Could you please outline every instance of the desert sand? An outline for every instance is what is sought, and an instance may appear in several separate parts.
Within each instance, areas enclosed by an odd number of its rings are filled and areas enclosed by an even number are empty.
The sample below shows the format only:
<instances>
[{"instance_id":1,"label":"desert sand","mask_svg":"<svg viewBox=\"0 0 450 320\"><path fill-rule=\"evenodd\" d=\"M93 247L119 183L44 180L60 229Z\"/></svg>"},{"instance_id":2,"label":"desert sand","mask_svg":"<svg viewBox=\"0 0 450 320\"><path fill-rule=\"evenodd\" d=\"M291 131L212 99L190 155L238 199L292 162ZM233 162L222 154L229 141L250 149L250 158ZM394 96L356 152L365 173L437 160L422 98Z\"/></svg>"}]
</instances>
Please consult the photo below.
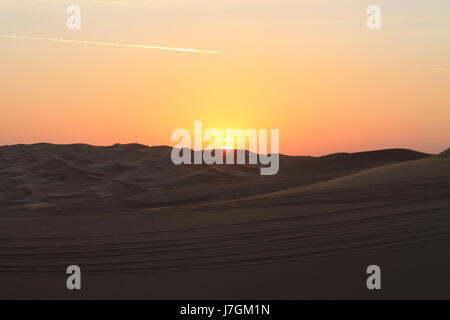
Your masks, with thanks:
<instances>
[{"instance_id":1,"label":"desert sand","mask_svg":"<svg viewBox=\"0 0 450 320\"><path fill-rule=\"evenodd\" d=\"M0 298L58 298L62 299L97 298L186 299L363 299L450 298L450 151L435 156L405 149L333 154L321 157L280 156L280 173L275 176L259 176L259 167L248 165L172 165L169 146L151 147L135 144L109 146L35 144L0 147ZM382 272L382 291L371 291L366 288L366 267L372 264L380 265ZM66 290L66 267L73 264L82 267L82 291Z\"/></svg>"}]
</instances>

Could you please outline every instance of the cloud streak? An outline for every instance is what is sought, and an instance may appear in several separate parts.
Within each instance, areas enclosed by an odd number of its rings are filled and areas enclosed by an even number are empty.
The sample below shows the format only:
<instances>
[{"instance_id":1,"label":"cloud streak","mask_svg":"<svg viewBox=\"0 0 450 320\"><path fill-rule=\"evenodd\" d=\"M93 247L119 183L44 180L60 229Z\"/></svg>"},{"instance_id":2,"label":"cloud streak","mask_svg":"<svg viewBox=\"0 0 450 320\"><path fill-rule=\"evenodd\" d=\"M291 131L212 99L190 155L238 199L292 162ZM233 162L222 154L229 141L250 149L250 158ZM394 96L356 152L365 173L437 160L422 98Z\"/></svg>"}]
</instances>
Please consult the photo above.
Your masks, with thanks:
<instances>
[{"instance_id":1,"label":"cloud streak","mask_svg":"<svg viewBox=\"0 0 450 320\"><path fill-rule=\"evenodd\" d=\"M440 67L434 67L433 70L438 71L443 71L450 72L450 68Z\"/></svg>"},{"instance_id":2,"label":"cloud streak","mask_svg":"<svg viewBox=\"0 0 450 320\"><path fill-rule=\"evenodd\" d=\"M36 37L17 35L1 35L0 33L0 38L12 39L31 40L53 42L80 44L95 45L100 46L121 47L136 48L147 49L160 50L180 52L191 53L214 54L220 54L220 51L212 50L207 50L188 48L177 48L173 47L157 46L138 44L128 44L122 43L104 42L94 41L78 40L74 40L55 38Z\"/></svg>"}]
</instances>

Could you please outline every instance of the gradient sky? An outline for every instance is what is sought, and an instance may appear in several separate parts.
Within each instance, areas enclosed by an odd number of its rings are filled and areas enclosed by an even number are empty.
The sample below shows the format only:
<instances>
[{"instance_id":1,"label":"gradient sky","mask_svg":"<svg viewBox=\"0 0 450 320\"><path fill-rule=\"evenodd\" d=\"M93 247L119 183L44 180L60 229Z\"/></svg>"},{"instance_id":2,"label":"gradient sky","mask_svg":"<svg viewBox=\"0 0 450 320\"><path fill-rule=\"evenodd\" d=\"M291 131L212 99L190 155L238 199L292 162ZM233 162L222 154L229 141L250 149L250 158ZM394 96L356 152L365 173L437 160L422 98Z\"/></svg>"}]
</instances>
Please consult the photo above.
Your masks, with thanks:
<instances>
[{"instance_id":1,"label":"gradient sky","mask_svg":"<svg viewBox=\"0 0 450 320\"><path fill-rule=\"evenodd\" d=\"M440 0L147 0L0 0L0 35L11 35L213 50L221 54L187 53L138 48L0 38L0 145L35 142L109 144L136 142L150 145L175 144L169 140L173 130L179 128L192 129L194 120L203 120L205 128L280 128L280 152L288 154L317 155L345 151L350 152L384 148L401 147L436 153L450 146L450 0ZM366 27L366 8L373 3L383 9L382 31L369 31ZM74 31L66 30L66 6L76 3L82 8L82 29Z\"/></svg>"}]
</instances>

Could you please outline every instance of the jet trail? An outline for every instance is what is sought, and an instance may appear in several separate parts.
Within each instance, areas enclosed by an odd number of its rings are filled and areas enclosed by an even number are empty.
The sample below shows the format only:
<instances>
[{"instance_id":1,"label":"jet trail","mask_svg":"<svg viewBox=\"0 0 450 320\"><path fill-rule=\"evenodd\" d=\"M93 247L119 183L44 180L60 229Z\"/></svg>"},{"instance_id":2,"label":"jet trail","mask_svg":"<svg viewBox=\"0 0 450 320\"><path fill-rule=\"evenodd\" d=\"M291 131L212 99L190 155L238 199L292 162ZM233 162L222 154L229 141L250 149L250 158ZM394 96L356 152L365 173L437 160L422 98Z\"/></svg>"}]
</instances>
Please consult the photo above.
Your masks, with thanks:
<instances>
[{"instance_id":1,"label":"jet trail","mask_svg":"<svg viewBox=\"0 0 450 320\"><path fill-rule=\"evenodd\" d=\"M206 50L187 48L177 48L161 46L156 46L137 44L128 44L120 43L102 42L94 41L78 40L74 40L53 38L35 37L16 35L1 35L0 33L0 38L14 39L31 40L45 41L66 43L83 44L103 46L120 47L138 48L149 49L161 50L181 52L197 53L212 54L220 54L220 51L210 50Z\"/></svg>"},{"instance_id":2,"label":"jet trail","mask_svg":"<svg viewBox=\"0 0 450 320\"><path fill-rule=\"evenodd\" d=\"M438 71L445 71L450 72L450 68L439 67L435 67L434 69L433 67L433 70Z\"/></svg>"}]
</instances>

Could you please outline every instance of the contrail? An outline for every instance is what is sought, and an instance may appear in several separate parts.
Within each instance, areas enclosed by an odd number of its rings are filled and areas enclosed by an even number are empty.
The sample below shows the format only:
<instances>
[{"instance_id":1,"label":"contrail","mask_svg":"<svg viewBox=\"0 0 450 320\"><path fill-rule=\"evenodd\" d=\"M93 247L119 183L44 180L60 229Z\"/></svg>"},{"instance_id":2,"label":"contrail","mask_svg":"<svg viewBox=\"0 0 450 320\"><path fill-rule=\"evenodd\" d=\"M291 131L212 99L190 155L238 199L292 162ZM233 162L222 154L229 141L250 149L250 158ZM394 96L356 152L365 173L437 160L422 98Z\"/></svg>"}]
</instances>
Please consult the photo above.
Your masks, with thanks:
<instances>
[{"instance_id":1,"label":"contrail","mask_svg":"<svg viewBox=\"0 0 450 320\"><path fill-rule=\"evenodd\" d=\"M445 71L450 72L450 68L438 67L434 67L433 70L438 71Z\"/></svg>"},{"instance_id":2,"label":"contrail","mask_svg":"<svg viewBox=\"0 0 450 320\"><path fill-rule=\"evenodd\" d=\"M0 33L0 38L16 39L31 40L45 41L58 42L68 43L83 44L103 46L120 47L140 48L147 49L163 50L181 52L197 53L212 54L219 54L222 52L211 50L206 50L187 48L177 48L161 46L156 46L136 44L113 43L109 42L88 41L84 40L73 40L52 38L36 37L25 36L15 35L1 35Z\"/></svg>"}]
</instances>

